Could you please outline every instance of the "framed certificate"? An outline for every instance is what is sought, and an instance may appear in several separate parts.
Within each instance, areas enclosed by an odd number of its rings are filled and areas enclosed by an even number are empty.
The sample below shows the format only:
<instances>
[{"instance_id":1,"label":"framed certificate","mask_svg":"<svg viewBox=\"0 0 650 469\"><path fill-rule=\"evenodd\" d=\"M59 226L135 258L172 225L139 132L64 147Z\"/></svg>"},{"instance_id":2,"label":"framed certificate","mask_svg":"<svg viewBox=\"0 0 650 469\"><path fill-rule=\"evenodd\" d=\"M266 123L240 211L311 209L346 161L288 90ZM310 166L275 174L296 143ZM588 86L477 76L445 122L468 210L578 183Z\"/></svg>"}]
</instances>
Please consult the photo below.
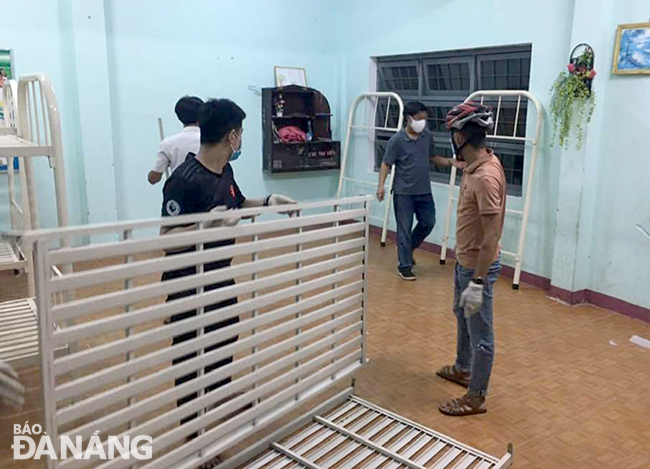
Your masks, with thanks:
<instances>
[{"instance_id":1,"label":"framed certificate","mask_svg":"<svg viewBox=\"0 0 650 469\"><path fill-rule=\"evenodd\" d=\"M304 68L275 66L274 70L275 72L275 79L276 87L279 87L291 85L307 86L306 72Z\"/></svg>"}]
</instances>

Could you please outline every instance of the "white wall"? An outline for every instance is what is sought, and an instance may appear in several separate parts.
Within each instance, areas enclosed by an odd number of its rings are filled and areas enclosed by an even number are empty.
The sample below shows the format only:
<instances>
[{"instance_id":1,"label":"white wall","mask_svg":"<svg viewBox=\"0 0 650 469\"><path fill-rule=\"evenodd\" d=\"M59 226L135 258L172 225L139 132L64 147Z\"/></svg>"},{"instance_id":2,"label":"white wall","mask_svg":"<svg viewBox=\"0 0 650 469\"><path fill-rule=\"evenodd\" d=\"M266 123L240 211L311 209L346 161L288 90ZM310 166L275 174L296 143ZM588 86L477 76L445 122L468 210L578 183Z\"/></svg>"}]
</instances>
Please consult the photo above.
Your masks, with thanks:
<instances>
[{"instance_id":1,"label":"white wall","mask_svg":"<svg viewBox=\"0 0 650 469\"><path fill-rule=\"evenodd\" d=\"M159 136L156 118L162 116L167 136L182 128L172 111L176 100L184 94L194 94L204 98L231 98L248 113L244 123L243 154L233 166L241 189L247 197L262 197L271 192L282 192L300 199L331 197L338 172L310 173L273 176L262 173L261 97L247 88L274 87L273 67L277 65L300 66L306 68L308 84L324 93L330 102L335 116L333 123L335 137L339 135L339 78L338 58L331 41L334 18L318 1L282 0L238 2L212 1L173 2L114 0L107 3L111 88L119 217L125 219L159 216L162 184L151 187L146 182L146 175L153 165Z\"/></svg>"},{"instance_id":2,"label":"white wall","mask_svg":"<svg viewBox=\"0 0 650 469\"><path fill-rule=\"evenodd\" d=\"M600 64L601 73L598 78L606 82L606 95L598 102L607 117L598 135L600 146L598 161L599 169L594 200L595 212L591 250L592 267L591 288L596 291L625 300L650 309L650 262L650 240L636 228L637 223L650 233L650 152L648 145L650 134L650 75L624 76L610 74L611 62ZM611 40L612 48L617 25L647 21L650 12L648 2L643 0L625 0L616 4L608 30L603 32Z\"/></svg>"}]
</instances>

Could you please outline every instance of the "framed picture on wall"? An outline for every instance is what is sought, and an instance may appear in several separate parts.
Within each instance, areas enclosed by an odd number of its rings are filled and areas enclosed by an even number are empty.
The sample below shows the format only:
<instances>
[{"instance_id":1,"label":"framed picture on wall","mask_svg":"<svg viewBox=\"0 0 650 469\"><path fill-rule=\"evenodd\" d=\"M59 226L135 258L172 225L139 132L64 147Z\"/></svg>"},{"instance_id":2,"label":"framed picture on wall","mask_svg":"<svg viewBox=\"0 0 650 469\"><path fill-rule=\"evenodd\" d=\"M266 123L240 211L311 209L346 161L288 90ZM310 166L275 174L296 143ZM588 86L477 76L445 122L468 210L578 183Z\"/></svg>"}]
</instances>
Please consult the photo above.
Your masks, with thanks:
<instances>
[{"instance_id":1,"label":"framed picture on wall","mask_svg":"<svg viewBox=\"0 0 650 469\"><path fill-rule=\"evenodd\" d=\"M11 49L4 49L0 48L0 126L4 118L3 105L3 95L2 88L6 80L14 79L13 68L13 53Z\"/></svg>"},{"instance_id":2,"label":"framed picture on wall","mask_svg":"<svg viewBox=\"0 0 650 469\"><path fill-rule=\"evenodd\" d=\"M613 69L613 74L627 75L650 74L650 22L646 23L626 24L618 25L616 40Z\"/></svg>"},{"instance_id":3,"label":"framed picture on wall","mask_svg":"<svg viewBox=\"0 0 650 469\"><path fill-rule=\"evenodd\" d=\"M292 67L286 67L274 66L276 87L279 87L291 85L297 85L305 87L307 86L306 72L304 68Z\"/></svg>"}]
</instances>

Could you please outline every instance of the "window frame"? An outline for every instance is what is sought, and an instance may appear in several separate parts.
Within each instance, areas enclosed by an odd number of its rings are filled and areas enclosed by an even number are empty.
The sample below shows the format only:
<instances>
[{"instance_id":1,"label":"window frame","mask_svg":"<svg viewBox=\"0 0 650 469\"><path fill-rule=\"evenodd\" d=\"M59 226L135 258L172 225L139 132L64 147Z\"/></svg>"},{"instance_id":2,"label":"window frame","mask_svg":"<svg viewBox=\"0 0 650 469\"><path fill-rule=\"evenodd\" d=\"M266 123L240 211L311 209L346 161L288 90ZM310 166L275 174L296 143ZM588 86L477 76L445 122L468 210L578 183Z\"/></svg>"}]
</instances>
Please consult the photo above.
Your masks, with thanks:
<instances>
[{"instance_id":1,"label":"window frame","mask_svg":"<svg viewBox=\"0 0 650 469\"><path fill-rule=\"evenodd\" d=\"M477 54L475 57L476 62L477 90L503 89L512 90L523 90L528 91L530 87L530 65L529 67L528 86L526 89L514 88L496 88L496 83L494 88L486 88L481 86L483 62L488 61L522 59L531 59L531 53L522 51L520 52L515 52L503 53L505 52L495 53Z\"/></svg>"},{"instance_id":2,"label":"window frame","mask_svg":"<svg viewBox=\"0 0 650 469\"><path fill-rule=\"evenodd\" d=\"M528 72L528 84L530 88L530 73L532 66L532 44L515 44L515 45L424 53L375 57L376 65L376 85L378 91L390 91L384 86L385 80L382 69L399 66L415 66L418 78L418 90L390 90L400 95L405 103L414 100L420 101L428 107L448 107L463 101L473 92L494 89L481 87L481 75L483 62L490 60L529 59L530 65ZM470 90L431 90L429 86L428 66L434 64L448 64L451 63L467 63L470 71ZM525 147L523 143L504 141L488 136L488 140L498 156L498 148L521 159L522 167L521 185L507 182L507 195L521 197L524 183ZM391 137L389 132L375 131L374 166L376 172L383 156L378 154L378 141L384 141ZM449 150L451 146L448 133L430 129L433 135L436 147ZM449 183L449 172L432 169L429 176L432 182L445 185ZM528 103L521 101L520 116L524 124L523 136L527 131L526 127ZM517 106L517 98L509 98L503 97L501 105L502 110ZM507 173L515 171L515 167L503 168ZM522 127L518 125L518 135ZM459 184L458 176L455 184Z\"/></svg>"},{"instance_id":3,"label":"window frame","mask_svg":"<svg viewBox=\"0 0 650 469\"><path fill-rule=\"evenodd\" d=\"M415 65L418 84L417 94L406 94L409 93L414 92L414 90L398 90L394 89L386 90L395 92L401 95L403 93L408 96L418 96L421 94L422 82L422 69L421 62L410 60L382 61L377 61L377 88L378 90L382 89L386 79L384 75L384 69L399 67L411 67Z\"/></svg>"},{"instance_id":4,"label":"window frame","mask_svg":"<svg viewBox=\"0 0 650 469\"><path fill-rule=\"evenodd\" d=\"M459 56L457 57L446 57L426 59L422 59L422 72L424 80L423 83L423 91L421 96L425 97L438 96L456 96L465 94L469 95L474 87L476 80L474 61L474 57L470 56ZM469 86L467 90L432 90L430 86L428 68L429 65L447 65L449 64L467 64L469 71Z\"/></svg>"}]
</instances>

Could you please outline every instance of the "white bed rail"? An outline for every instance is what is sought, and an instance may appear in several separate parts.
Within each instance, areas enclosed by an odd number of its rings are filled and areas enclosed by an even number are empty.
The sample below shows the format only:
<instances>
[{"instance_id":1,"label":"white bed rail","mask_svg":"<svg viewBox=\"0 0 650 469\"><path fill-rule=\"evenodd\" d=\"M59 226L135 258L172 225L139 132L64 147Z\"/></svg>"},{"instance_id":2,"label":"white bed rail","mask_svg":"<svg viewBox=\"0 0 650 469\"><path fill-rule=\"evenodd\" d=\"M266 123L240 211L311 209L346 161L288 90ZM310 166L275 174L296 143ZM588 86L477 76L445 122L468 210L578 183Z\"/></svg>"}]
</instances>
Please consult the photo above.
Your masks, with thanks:
<instances>
[{"instance_id":1,"label":"white bed rail","mask_svg":"<svg viewBox=\"0 0 650 469\"><path fill-rule=\"evenodd\" d=\"M33 231L24 235L24 242L34 247L44 401L45 430L58 447L62 435L81 436L85 444L98 431L105 447L109 436L152 436L153 460L137 462L143 468L194 468L268 426L293 408L345 378L366 361L366 277L371 197L357 197L296 205L297 216L278 218L285 207L270 207L237 211L245 220L234 228L210 227L212 222L233 214L216 213L73 228ZM134 460L82 460L68 458L48 461L48 468L132 468ZM114 235L114 241L71 247L66 242L98 233ZM193 266L196 274L161 282L160 273ZM179 224L194 226L193 230L153 236L150 229ZM68 355L57 357L54 350L66 344L77 344ZM234 264L213 270L203 267L233 257ZM165 303L165 295L191 291L197 292ZM234 318L240 319L209 332L203 328ZM196 315L171 322L167 318L192 310ZM193 250L163 257L161 251L188 248ZM175 380L195 372L197 377L175 386ZM173 344L174 337L197 332L192 338ZM233 298L239 299L210 311L208 307ZM210 392L203 392L209 385L231 379ZM196 398L178 406L176 401L191 394ZM54 264L63 267L56 277L49 275ZM204 371L206 366L227 360L215 370ZM61 294L64 302L54 305L51 298ZM179 424L180 420L199 414L198 418ZM238 244L223 244L236 238ZM215 248L205 243L222 243Z\"/></svg>"},{"instance_id":2,"label":"white bed rail","mask_svg":"<svg viewBox=\"0 0 650 469\"><path fill-rule=\"evenodd\" d=\"M346 176L347 162L350 150L350 144L355 130L364 130L368 132L370 138L374 141L376 131L398 132L403 127L403 117L404 105L400 96L393 92L374 92L360 94L352 104L349 113L346 137L336 197L341 199L344 183L348 182L373 187L377 187L377 182L356 179ZM381 239L382 247L386 242L389 216L392 199L393 180L395 168L393 164L390 172L384 212ZM355 124L355 118L360 103L366 104L366 112L369 106L373 109L371 117L365 115L366 125ZM385 118L382 126L377 124L377 112L380 99L387 99ZM392 100L395 100L399 110L396 126L389 126L390 109Z\"/></svg>"},{"instance_id":3,"label":"white bed rail","mask_svg":"<svg viewBox=\"0 0 650 469\"><path fill-rule=\"evenodd\" d=\"M472 93L465 102L478 100L483 104L486 99L497 99L497 104L495 114L495 121L494 132L487 138L499 141L513 141L531 145L532 150L523 198L523 210L506 209L507 215L521 216L521 223L517 251L513 253L502 249L501 253L515 258L515 270L512 287L518 290L520 283L521 273L532 195L533 186L540 145L540 141L543 123L543 108L541 103L534 95L527 91L515 90L484 90ZM449 182L449 192L440 262L444 264L446 259L454 200L457 200L455 183L457 171L456 167L452 166ZM535 130L532 138L518 135L518 123L523 104L531 102L535 109ZM516 106L513 133L499 133L499 121L501 117L502 106L504 99L516 100Z\"/></svg>"}]
</instances>

